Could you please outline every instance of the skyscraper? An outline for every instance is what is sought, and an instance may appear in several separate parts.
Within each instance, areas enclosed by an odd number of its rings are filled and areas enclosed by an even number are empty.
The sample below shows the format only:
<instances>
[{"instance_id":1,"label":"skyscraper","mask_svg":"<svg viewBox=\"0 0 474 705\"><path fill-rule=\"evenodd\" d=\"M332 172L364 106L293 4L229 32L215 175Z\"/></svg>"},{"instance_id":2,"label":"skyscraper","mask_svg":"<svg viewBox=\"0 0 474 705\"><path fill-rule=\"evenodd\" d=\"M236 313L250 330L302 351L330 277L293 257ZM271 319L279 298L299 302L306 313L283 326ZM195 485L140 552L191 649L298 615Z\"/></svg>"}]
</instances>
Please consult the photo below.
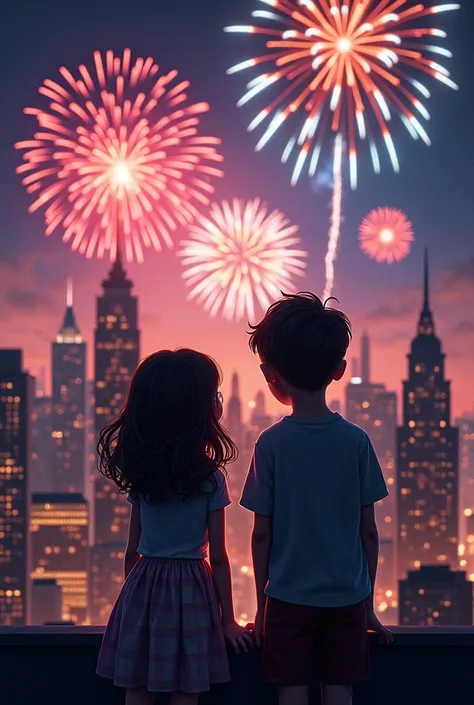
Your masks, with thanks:
<instances>
[{"instance_id":1,"label":"skyscraper","mask_svg":"<svg viewBox=\"0 0 474 705\"><path fill-rule=\"evenodd\" d=\"M413 340L408 358L408 378L403 384L403 425L398 430L397 439L398 537L398 574L400 579L406 579L407 573L425 564L446 564L454 569L457 565L458 535L458 430L450 424L450 382L446 380L444 367L445 359L440 341L436 334L429 298L428 257L425 253L424 274L424 297L416 336Z\"/></svg>"},{"instance_id":2,"label":"skyscraper","mask_svg":"<svg viewBox=\"0 0 474 705\"><path fill-rule=\"evenodd\" d=\"M461 540L464 541L466 534L465 518L471 516L474 511L474 412L463 414L460 418L456 420L456 425L459 429L459 441L460 497L460 505L462 525L460 527Z\"/></svg>"},{"instance_id":3,"label":"skyscraper","mask_svg":"<svg viewBox=\"0 0 474 705\"><path fill-rule=\"evenodd\" d=\"M133 285L127 278L119 252L106 280L102 282L103 294L97 298L97 326L95 332L95 435L97 440L105 424L120 411L125 401L131 378L139 361L139 333L137 319L137 298L130 293ZM129 511L124 497L103 477L97 476L95 481L94 514L96 544L105 544L119 542L126 543Z\"/></svg>"},{"instance_id":4,"label":"skyscraper","mask_svg":"<svg viewBox=\"0 0 474 705\"><path fill-rule=\"evenodd\" d=\"M53 493L36 493L32 495L30 524L31 540L31 579L54 580L61 589L62 599L62 620L82 624L87 621L88 611L89 543L88 539L89 509L88 503L81 494ZM33 607L37 618L39 609L37 604Z\"/></svg>"},{"instance_id":5,"label":"skyscraper","mask_svg":"<svg viewBox=\"0 0 474 705\"><path fill-rule=\"evenodd\" d=\"M448 566L437 565L423 566L418 571L409 571L407 579L400 581L400 592L399 596L400 610L399 624L403 626L414 625L439 626L467 626L473 624L473 584L466 579L466 573L459 571L451 571Z\"/></svg>"},{"instance_id":6,"label":"skyscraper","mask_svg":"<svg viewBox=\"0 0 474 705\"><path fill-rule=\"evenodd\" d=\"M84 493L85 479L86 435L85 425L86 387L86 346L76 322L73 307L72 282L68 281L67 299L64 317L56 339L52 344L52 396L53 402L52 413L53 477L52 489L57 493Z\"/></svg>"},{"instance_id":7,"label":"skyscraper","mask_svg":"<svg viewBox=\"0 0 474 705\"><path fill-rule=\"evenodd\" d=\"M53 403L51 397L41 396L36 395L33 400L32 407L31 430L31 456L30 491L34 492L53 491L53 450L52 423Z\"/></svg>"},{"instance_id":8,"label":"skyscraper","mask_svg":"<svg viewBox=\"0 0 474 705\"><path fill-rule=\"evenodd\" d=\"M239 392L239 379L238 374L234 371L232 378L232 387L231 396L228 402L226 412L226 427L235 442L239 444L242 427L242 407Z\"/></svg>"},{"instance_id":9,"label":"skyscraper","mask_svg":"<svg viewBox=\"0 0 474 705\"><path fill-rule=\"evenodd\" d=\"M370 339L365 331L361 343L361 358L360 362L361 376L353 376L346 388L346 416L348 420L364 429L370 438L381 465L390 492L388 497L377 505L377 514L381 536L391 540L395 539L395 467L397 412L397 398L396 393L387 391L384 384L371 382L370 357Z\"/></svg>"},{"instance_id":10,"label":"skyscraper","mask_svg":"<svg viewBox=\"0 0 474 705\"><path fill-rule=\"evenodd\" d=\"M396 496L395 485L395 468L397 409L397 393L387 391L384 384L371 382L370 349L370 340L368 334L364 332L361 342L360 366L355 367L352 378L346 388L346 416L348 420L363 428L370 437L379 460L389 489L389 496L375 506L381 539L380 546L380 570L378 575L375 599L376 608L384 614L384 619L390 623L395 623L397 616L397 588L394 549L396 536L395 517Z\"/></svg>"},{"instance_id":11,"label":"skyscraper","mask_svg":"<svg viewBox=\"0 0 474 705\"><path fill-rule=\"evenodd\" d=\"M27 623L29 618L28 562L29 557L29 477L31 406L34 389L34 381L23 369L22 350L0 350L0 625L21 625Z\"/></svg>"},{"instance_id":12,"label":"skyscraper","mask_svg":"<svg viewBox=\"0 0 474 705\"><path fill-rule=\"evenodd\" d=\"M251 430L253 433L253 440L255 441L261 433L269 427L272 423L272 417L267 413L265 395L263 390L258 390L256 395L251 416Z\"/></svg>"}]
</instances>

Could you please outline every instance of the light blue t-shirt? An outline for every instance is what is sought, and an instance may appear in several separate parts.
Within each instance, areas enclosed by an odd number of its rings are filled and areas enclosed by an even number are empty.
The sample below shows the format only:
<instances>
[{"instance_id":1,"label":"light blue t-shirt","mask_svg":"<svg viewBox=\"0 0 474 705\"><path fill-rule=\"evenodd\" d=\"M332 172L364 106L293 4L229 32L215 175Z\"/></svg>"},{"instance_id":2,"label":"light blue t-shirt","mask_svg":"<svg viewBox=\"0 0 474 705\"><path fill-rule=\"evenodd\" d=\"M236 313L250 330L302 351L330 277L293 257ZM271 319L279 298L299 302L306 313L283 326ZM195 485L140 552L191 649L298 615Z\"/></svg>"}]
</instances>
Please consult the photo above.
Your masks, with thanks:
<instances>
[{"instance_id":1,"label":"light blue t-shirt","mask_svg":"<svg viewBox=\"0 0 474 705\"><path fill-rule=\"evenodd\" d=\"M241 501L242 506L255 513L273 517L273 534L266 594L280 600L301 605L335 607L356 604L367 597L371 590L368 567L360 533L361 508L383 499L388 493L381 469L368 436L362 429L345 420L338 413L315 420L300 420L291 416L285 417L262 434L257 441Z\"/></svg>"},{"instance_id":2,"label":"light blue t-shirt","mask_svg":"<svg viewBox=\"0 0 474 705\"><path fill-rule=\"evenodd\" d=\"M151 557L193 559L201 559L207 557L208 541L208 512L219 510L229 505L231 501L226 479L223 473L219 469L215 474L217 485L215 491L210 495L187 499L175 497L168 500L155 503L149 503L140 495L128 495L128 501L132 504L140 506L141 526L141 535L138 551L142 556ZM209 481L209 492L213 486Z\"/></svg>"}]
</instances>

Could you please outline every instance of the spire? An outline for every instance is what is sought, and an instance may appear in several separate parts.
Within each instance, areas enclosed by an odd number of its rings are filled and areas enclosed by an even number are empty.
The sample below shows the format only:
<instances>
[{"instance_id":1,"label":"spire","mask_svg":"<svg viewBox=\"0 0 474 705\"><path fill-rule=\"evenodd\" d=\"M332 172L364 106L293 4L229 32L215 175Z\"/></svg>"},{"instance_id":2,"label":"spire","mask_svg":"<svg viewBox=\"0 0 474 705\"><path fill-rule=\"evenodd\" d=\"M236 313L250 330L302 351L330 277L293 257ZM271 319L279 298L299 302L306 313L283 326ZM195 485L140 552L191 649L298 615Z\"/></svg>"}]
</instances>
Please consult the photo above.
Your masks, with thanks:
<instances>
[{"instance_id":1,"label":"spire","mask_svg":"<svg viewBox=\"0 0 474 705\"><path fill-rule=\"evenodd\" d=\"M123 265L122 256L123 227L122 206L120 199L117 200L116 223L116 248L112 266L109 272L108 279L103 282L104 288L115 289L125 289L130 290L132 286L132 282L128 279Z\"/></svg>"},{"instance_id":2,"label":"spire","mask_svg":"<svg viewBox=\"0 0 474 705\"><path fill-rule=\"evenodd\" d=\"M72 278L68 277L67 282L67 290L66 303L67 307L72 309L73 305L73 282Z\"/></svg>"},{"instance_id":3,"label":"spire","mask_svg":"<svg viewBox=\"0 0 474 705\"><path fill-rule=\"evenodd\" d=\"M429 293L429 266L428 249L425 247L424 256L423 279L423 304L419 322L418 331L418 335L434 335L435 332L432 312L430 308Z\"/></svg>"},{"instance_id":4,"label":"spire","mask_svg":"<svg viewBox=\"0 0 474 705\"><path fill-rule=\"evenodd\" d=\"M428 248L425 248L424 253L424 290L423 311L430 311L429 300L429 267L428 252Z\"/></svg>"},{"instance_id":5,"label":"spire","mask_svg":"<svg viewBox=\"0 0 474 705\"><path fill-rule=\"evenodd\" d=\"M73 283L71 278L67 278L66 299L66 308L62 323L57 337L56 342L61 343L82 342L81 334L75 319L73 308Z\"/></svg>"},{"instance_id":6,"label":"spire","mask_svg":"<svg viewBox=\"0 0 474 705\"><path fill-rule=\"evenodd\" d=\"M370 384L370 340L366 331L364 331L362 336L361 345L361 377L364 384Z\"/></svg>"},{"instance_id":7,"label":"spire","mask_svg":"<svg viewBox=\"0 0 474 705\"><path fill-rule=\"evenodd\" d=\"M232 378L232 397L238 397L239 395L239 379L238 374L234 371Z\"/></svg>"}]
</instances>

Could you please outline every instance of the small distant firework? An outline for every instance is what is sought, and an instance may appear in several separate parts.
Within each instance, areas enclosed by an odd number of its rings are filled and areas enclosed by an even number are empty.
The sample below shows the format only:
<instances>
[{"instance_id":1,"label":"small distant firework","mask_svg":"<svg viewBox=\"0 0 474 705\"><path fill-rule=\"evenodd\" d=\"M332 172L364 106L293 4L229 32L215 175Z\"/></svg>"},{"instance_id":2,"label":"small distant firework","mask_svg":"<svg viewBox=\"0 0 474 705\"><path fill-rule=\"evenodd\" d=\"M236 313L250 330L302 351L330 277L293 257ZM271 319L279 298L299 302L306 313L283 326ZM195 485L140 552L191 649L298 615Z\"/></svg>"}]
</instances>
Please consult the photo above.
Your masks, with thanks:
<instances>
[{"instance_id":1,"label":"small distant firework","mask_svg":"<svg viewBox=\"0 0 474 705\"><path fill-rule=\"evenodd\" d=\"M121 57L107 51L104 60L99 52L94 53L95 74L80 64L77 79L64 67L60 68L61 81L45 80L39 90L41 96L49 100L48 108L26 108L24 112L35 117L39 126L32 138L17 143L15 147L23 152L24 163L17 169L28 192L37 196L29 209L31 213L45 206L46 236L60 228L65 242L88 257L102 257L107 251L115 261L119 233L127 260L143 260L144 248L151 247L159 251L163 244L172 247L172 235L178 226L188 225L198 213L198 206L207 205L213 192L212 179L223 174L215 165L223 160L217 150L220 139L199 135L200 115L210 109L206 103L189 103L186 94L190 82L177 80L177 70L162 74L152 58L139 58L132 63L130 49L125 49Z\"/></svg>"},{"instance_id":2,"label":"small distant firework","mask_svg":"<svg viewBox=\"0 0 474 705\"><path fill-rule=\"evenodd\" d=\"M281 293L294 291L293 277L303 277L305 270L307 253L299 247L298 226L290 224L284 215L276 210L269 213L265 204L257 198L246 202L234 199L232 203L213 204L208 217L200 216L190 229L189 239L184 241L180 252L185 270L182 275L190 291L188 298L203 304L212 318L220 311L226 320L241 320L244 316L255 319L255 300L264 311Z\"/></svg>"},{"instance_id":3,"label":"small distant firework","mask_svg":"<svg viewBox=\"0 0 474 705\"><path fill-rule=\"evenodd\" d=\"M401 210L389 208L379 208L371 212L362 222L359 229L359 240L362 251L374 260L391 264L401 260L409 254L414 237L412 224Z\"/></svg>"},{"instance_id":4,"label":"small distant firework","mask_svg":"<svg viewBox=\"0 0 474 705\"><path fill-rule=\"evenodd\" d=\"M305 169L312 178L320 166L325 149L334 151L335 190L326 263L326 294L331 294L334 277L334 265L339 241L342 203L342 179L347 170L351 187L356 189L358 176L358 157L362 144L367 143L374 171L381 171L380 142L386 150L394 170L399 172L399 162L391 128L396 116L412 138L431 144L424 123L431 118L424 102L431 97L425 79L435 79L457 90L447 68L439 62L452 57L451 51L441 45L447 34L442 30L428 25L440 13L459 9L460 3L427 4L403 0L260 0L265 7L252 12L252 24L227 26L224 31L266 37L265 48L260 54L242 61L228 69L228 75L248 69L254 73L238 106L257 101L264 95L269 96L258 108L248 127L248 131L261 130L256 149L260 150L288 124L293 126L282 152L282 163L293 163L291 182L295 185ZM340 139L345 146L343 164L339 163L341 147Z\"/></svg>"}]
</instances>

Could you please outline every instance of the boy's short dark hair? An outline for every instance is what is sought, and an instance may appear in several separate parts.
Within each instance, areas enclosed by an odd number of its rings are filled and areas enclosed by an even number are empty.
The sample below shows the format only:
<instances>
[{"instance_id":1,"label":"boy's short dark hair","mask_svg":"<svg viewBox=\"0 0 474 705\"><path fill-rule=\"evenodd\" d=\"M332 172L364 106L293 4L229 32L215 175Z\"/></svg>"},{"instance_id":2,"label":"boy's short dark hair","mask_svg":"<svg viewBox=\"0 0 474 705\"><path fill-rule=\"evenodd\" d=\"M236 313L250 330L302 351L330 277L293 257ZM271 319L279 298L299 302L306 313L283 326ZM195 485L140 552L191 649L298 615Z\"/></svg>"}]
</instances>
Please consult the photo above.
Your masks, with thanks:
<instances>
[{"instance_id":1,"label":"boy's short dark hair","mask_svg":"<svg viewBox=\"0 0 474 705\"><path fill-rule=\"evenodd\" d=\"M272 304L263 319L255 326L250 325L251 330L249 344L254 353L258 353L262 361L274 369L292 387L310 392L321 390L329 384L338 367L344 358L352 336L351 324L345 313L327 306L313 293L304 292L294 295L283 294L283 298Z\"/></svg>"}]
</instances>

